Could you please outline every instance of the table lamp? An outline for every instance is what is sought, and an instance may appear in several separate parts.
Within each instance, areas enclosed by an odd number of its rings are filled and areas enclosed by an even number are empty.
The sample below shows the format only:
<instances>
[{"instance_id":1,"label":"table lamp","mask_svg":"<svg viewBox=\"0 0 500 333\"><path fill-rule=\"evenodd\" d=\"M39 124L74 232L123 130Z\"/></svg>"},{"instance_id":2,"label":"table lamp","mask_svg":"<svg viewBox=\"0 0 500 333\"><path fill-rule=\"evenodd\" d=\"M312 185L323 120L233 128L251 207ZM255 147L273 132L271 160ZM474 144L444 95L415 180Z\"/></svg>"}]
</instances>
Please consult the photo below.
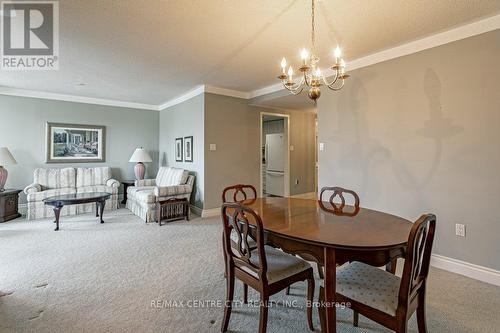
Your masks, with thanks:
<instances>
[{"instance_id":1,"label":"table lamp","mask_svg":"<svg viewBox=\"0 0 500 333\"><path fill-rule=\"evenodd\" d=\"M5 147L0 147L0 192L4 192L4 186L6 182L8 174L7 170L2 166L9 165L13 165L17 164L17 162L12 155L9 150Z\"/></svg>"},{"instance_id":2,"label":"table lamp","mask_svg":"<svg viewBox=\"0 0 500 333\"><path fill-rule=\"evenodd\" d=\"M135 176L137 180L141 180L144 179L145 173L145 165L142 163L148 162L152 162L151 156L147 153L148 152L141 147L135 150L129 161L130 162L135 162L137 163L134 168L134 170Z\"/></svg>"}]
</instances>

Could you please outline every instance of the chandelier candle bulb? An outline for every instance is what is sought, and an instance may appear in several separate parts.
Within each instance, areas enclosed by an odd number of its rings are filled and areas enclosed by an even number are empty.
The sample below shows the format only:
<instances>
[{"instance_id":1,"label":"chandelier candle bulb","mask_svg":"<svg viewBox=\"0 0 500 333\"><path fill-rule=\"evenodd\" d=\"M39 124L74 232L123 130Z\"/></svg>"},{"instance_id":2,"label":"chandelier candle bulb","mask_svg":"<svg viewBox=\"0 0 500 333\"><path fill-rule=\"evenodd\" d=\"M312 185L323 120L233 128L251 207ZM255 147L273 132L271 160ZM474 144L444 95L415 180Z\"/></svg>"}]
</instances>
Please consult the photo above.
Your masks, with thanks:
<instances>
[{"instance_id":1,"label":"chandelier candle bulb","mask_svg":"<svg viewBox=\"0 0 500 333\"><path fill-rule=\"evenodd\" d=\"M337 45L336 49L334 51L335 63L338 64L339 64L339 62L341 55L341 50L339 46Z\"/></svg>"},{"instance_id":2,"label":"chandelier candle bulb","mask_svg":"<svg viewBox=\"0 0 500 333\"><path fill-rule=\"evenodd\" d=\"M304 48L301 52L301 57L303 61L303 64L304 66L308 64L307 63L308 53L306 49Z\"/></svg>"},{"instance_id":3,"label":"chandelier candle bulb","mask_svg":"<svg viewBox=\"0 0 500 333\"><path fill-rule=\"evenodd\" d=\"M285 70L286 66L287 62L286 64L286 60L283 56L283 59L281 61L281 65L283 74L286 74Z\"/></svg>"},{"instance_id":4,"label":"chandelier candle bulb","mask_svg":"<svg viewBox=\"0 0 500 333\"><path fill-rule=\"evenodd\" d=\"M293 78L292 80L293 76L293 68L290 66L288 70L288 82L292 82Z\"/></svg>"}]
</instances>

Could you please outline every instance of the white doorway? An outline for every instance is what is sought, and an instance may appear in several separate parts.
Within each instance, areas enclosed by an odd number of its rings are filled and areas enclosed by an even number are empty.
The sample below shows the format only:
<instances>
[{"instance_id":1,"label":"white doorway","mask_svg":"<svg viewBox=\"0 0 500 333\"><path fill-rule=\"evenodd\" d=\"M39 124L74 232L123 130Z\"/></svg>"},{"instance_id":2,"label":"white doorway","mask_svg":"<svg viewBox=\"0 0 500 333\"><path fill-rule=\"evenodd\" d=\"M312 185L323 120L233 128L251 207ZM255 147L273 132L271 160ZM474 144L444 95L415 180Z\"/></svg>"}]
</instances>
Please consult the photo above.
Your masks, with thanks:
<instances>
[{"instance_id":1,"label":"white doorway","mask_svg":"<svg viewBox=\"0 0 500 333\"><path fill-rule=\"evenodd\" d=\"M260 149L261 153L260 160L261 169L260 176L260 197L273 196L286 197L290 196L290 162L289 139L289 115L261 112L260 117Z\"/></svg>"}]
</instances>

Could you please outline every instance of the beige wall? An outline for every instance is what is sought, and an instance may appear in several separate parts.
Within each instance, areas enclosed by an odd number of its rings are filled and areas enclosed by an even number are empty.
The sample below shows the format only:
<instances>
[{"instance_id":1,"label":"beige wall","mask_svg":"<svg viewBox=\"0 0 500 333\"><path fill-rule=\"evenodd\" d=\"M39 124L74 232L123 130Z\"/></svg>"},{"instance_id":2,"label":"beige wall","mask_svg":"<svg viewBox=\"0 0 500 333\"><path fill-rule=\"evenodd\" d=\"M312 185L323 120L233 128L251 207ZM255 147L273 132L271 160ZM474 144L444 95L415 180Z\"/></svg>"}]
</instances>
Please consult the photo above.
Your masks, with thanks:
<instances>
[{"instance_id":1,"label":"beige wall","mask_svg":"<svg viewBox=\"0 0 500 333\"><path fill-rule=\"evenodd\" d=\"M188 170L196 176L195 181L195 187L191 199L191 203L203 210L204 190L204 106L204 95L202 94L164 110L160 111L159 122L159 136L160 166L169 166L181 168ZM175 141L176 138L183 138L187 136L193 136L193 162L176 162L174 153Z\"/></svg>"},{"instance_id":2,"label":"beige wall","mask_svg":"<svg viewBox=\"0 0 500 333\"><path fill-rule=\"evenodd\" d=\"M260 112L268 112L286 114L290 114L290 144L295 146L295 150L290 153L290 194L296 194L314 191L314 139L315 114L309 112L276 110L249 105L247 100L206 93L205 98L205 196L204 210L219 207L221 203L221 193L224 187L237 183L244 183L253 184L260 192ZM209 143L217 144L217 151L209 151ZM299 179L299 185L294 185L294 179Z\"/></svg>"},{"instance_id":3,"label":"beige wall","mask_svg":"<svg viewBox=\"0 0 500 333\"><path fill-rule=\"evenodd\" d=\"M431 212L437 215L437 232L434 249L435 253L500 270L500 241L500 214L498 208L500 201L500 30L492 32L354 71L345 88L339 93L325 91L318 104L319 142L325 142L325 150L319 153L319 186L339 185L354 189L360 194L362 206L383 210L414 220L422 213ZM467 233L465 238L455 237L455 223L466 223Z\"/></svg>"}]
</instances>

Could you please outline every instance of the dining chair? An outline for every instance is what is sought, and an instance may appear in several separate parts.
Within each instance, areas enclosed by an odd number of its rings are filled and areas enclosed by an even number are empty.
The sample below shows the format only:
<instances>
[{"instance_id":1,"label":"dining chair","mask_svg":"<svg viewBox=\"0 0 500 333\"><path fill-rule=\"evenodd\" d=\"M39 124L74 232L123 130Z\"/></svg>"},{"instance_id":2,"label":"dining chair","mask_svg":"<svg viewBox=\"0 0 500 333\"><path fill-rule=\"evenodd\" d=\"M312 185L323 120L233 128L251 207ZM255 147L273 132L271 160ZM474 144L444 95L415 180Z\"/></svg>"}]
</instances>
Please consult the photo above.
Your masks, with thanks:
<instances>
[{"instance_id":1,"label":"dining chair","mask_svg":"<svg viewBox=\"0 0 500 333\"><path fill-rule=\"evenodd\" d=\"M332 207L334 211L343 212L346 205L346 200L344 194L349 194L353 196L354 200L354 209L359 211L360 203L360 199L357 193L353 190L347 189L340 187L323 187L320 192L320 202L326 202L326 194L331 193L328 199L328 201ZM335 198L338 196L341 202L339 204L335 202Z\"/></svg>"},{"instance_id":2,"label":"dining chair","mask_svg":"<svg viewBox=\"0 0 500 333\"><path fill-rule=\"evenodd\" d=\"M255 187L251 185L239 184L234 185L225 187L222 193L222 203L231 202L241 202L245 200L252 199L257 199L257 193ZM232 199L230 195L228 195L232 193Z\"/></svg>"},{"instance_id":3,"label":"dining chair","mask_svg":"<svg viewBox=\"0 0 500 333\"><path fill-rule=\"evenodd\" d=\"M338 269L336 277L336 302L350 302L352 310L398 333L406 333L408 320L416 310L418 329L419 333L427 332L425 317L425 299L426 285L429 268L436 221L435 215L425 213L414 224L409 235L402 278L375 267L359 262L348 263ZM324 331L326 320L325 307L319 307L321 329ZM324 287L320 286L320 305L324 299ZM353 326L357 326L357 318L355 317Z\"/></svg>"},{"instance_id":4,"label":"dining chair","mask_svg":"<svg viewBox=\"0 0 500 333\"><path fill-rule=\"evenodd\" d=\"M241 184L235 184L237 185L232 185L225 188L222 193L222 203L231 202L236 202L240 203L246 200L253 200L257 198L257 193L255 188L253 185ZM248 285L243 283L243 296L244 304L247 304L248 294ZM231 243L233 247L236 246L237 238L236 233L232 232L231 235ZM251 247L255 246L255 240L250 238L249 243ZM223 254L224 256L224 260L226 260L226 254L224 250ZM223 242L224 240L224 234L223 236ZM227 271L225 275L227 277Z\"/></svg>"},{"instance_id":5,"label":"dining chair","mask_svg":"<svg viewBox=\"0 0 500 333\"><path fill-rule=\"evenodd\" d=\"M314 330L312 320L312 304L315 286L312 267L304 260L264 244L264 234L262 221L259 215L251 209L238 203L223 203L221 211L224 233L224 243L226 272L227 294L221 331L226 333L228 326L232 308L235 278L239 279L260 293L260 312L259 333L266 333L267 324L269 297L296 282L307 280L308 285L307 296L307 316L309 329ZM231 245L231 232L236 232L237 238L236 246ZM250 233L254 233L255 246L250 245Z\"/></svg>"},{"instance_id":6,"label":"dining chair","mask_svg":"<svg viewBox=\"0 0 500 333\"><path fill-rule=\"evenodd\" d=\"M347 189L340 187L323 187L320 192L320 197L318 201L320 208L331 213L336 215L349 216L356 216L360 209L360 199L357 193L353 190ZM346 204L345 193L350 194L354 199L354 203L353 210L344 211ZM320 263L317 263L317 267L320 278L322 279L324 278L323 267ZM338 196L340 200L340 204L335 203L334 199ZM332 208L326 207L324 202L329 202ZM329 198L326 194L330 194Z\"/></svg>"}]
</instances>

